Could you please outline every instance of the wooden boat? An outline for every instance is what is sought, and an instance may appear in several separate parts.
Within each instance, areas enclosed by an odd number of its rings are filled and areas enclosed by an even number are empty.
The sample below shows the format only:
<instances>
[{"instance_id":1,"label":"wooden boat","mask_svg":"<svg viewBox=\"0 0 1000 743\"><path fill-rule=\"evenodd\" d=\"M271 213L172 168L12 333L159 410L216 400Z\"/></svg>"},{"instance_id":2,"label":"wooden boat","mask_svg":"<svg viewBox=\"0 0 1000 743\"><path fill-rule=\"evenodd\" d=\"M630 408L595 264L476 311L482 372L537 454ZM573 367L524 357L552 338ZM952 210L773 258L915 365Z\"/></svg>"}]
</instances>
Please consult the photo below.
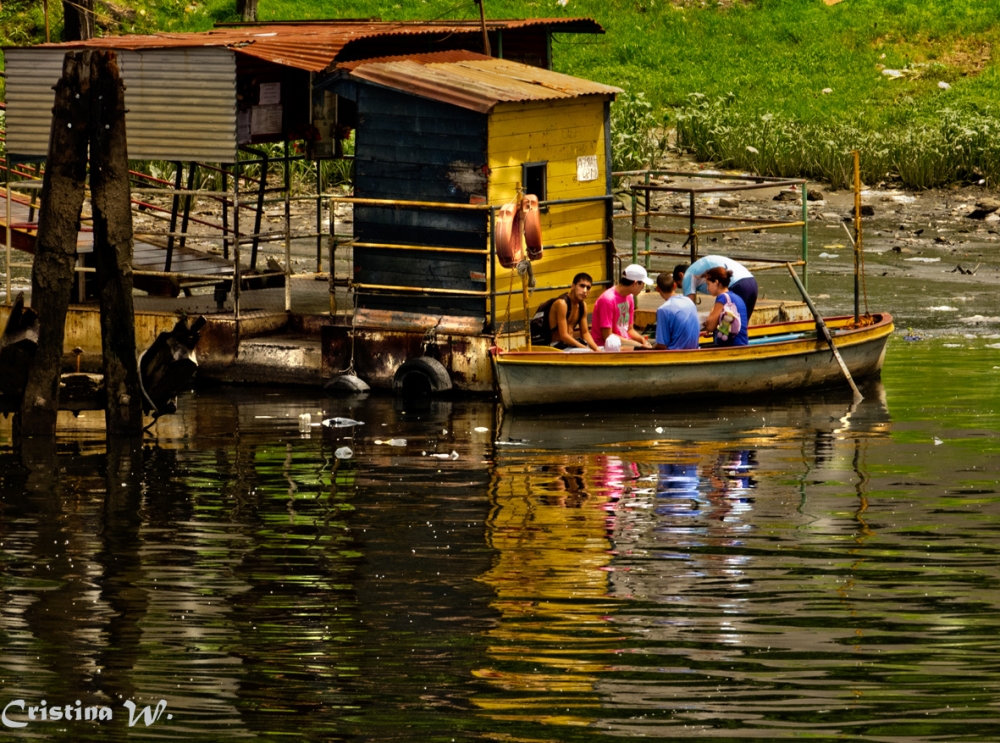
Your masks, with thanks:
<instances>
[{"instance_id":1,"label":"wooden boat","mask_svg":"<svg viewBox=\"0 0 1000 743\"><path fill-rule=\"evenodd\" d=\"M706 347L689 351L629 351L618 353L564 353L550 348L508 351L494 347L491 351L495 379L503 406L507 408L574 403L589 406L604 402L644 401L674 397L729 395L760 395L786 390L803 390L848 383L828 343L811 320L749 327L750 346L722 348ZM853 316L826 318L825 322L852 377L857 380L880 374L888 339L894 329L892 317L887 313L873 314L871 324L855 328Z\"/></svg>"}]
</instances>

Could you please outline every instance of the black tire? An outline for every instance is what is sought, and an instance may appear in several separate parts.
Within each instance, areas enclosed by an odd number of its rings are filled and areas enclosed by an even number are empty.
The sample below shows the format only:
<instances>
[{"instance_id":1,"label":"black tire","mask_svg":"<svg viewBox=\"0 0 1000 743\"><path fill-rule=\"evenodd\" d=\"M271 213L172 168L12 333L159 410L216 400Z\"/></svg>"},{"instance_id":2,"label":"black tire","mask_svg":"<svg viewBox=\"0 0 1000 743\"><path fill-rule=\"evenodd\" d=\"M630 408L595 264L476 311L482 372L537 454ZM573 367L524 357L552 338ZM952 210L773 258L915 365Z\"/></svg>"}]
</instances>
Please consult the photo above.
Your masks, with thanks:
<instances>
[{"instance_id":1,"label":"black tire","mask_svg":"<svg viewBox=\"0 0 1000 743\"><path fill-rule=\"evenodd\" d=\"M428 357L421 357L405 361L395 372L393 380L393 390L395 394L405 397L427 397L444 394L452 390L452 384L449 373L441 363L435 359Z\"/></svg>"}]
</instances>

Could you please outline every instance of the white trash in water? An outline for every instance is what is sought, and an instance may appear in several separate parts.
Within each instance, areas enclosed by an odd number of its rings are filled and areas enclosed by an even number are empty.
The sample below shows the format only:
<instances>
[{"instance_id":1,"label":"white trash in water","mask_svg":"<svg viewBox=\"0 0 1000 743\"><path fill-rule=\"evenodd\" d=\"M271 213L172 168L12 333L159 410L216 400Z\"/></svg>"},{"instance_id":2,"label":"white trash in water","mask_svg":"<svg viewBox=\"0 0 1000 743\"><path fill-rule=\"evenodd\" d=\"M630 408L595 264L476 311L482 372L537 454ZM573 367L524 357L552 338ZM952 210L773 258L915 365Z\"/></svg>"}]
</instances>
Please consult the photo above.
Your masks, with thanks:
<instances>
[{"instance_id":1,"label":"white trash in water","mask_svg":"<svg viewBox=\"0 0 1000 743\"><path fill-rule=\"evenodd\" d=\"M334 455L337 459L346 460L344 459L349 459L353 456L353 452L351 448L344 446L346 447L341 447L335 450Z\"/></svg>"},{"instance_id":2,"label":"white trash in water","mask_svg":"<svg viewBox=\"0 0 1000 743\"><path fill-rule=\"evenodd\" d=\"M475 428L474 429L475 432L480 433L489 432L489 428L480 426Z\"/></svg>"},{"instance_id":3,"label":"white trash in water","mask_svg":"<svg viewBox=\"0 0 1000 743\"><path fill-rule=\"evenodd\" d=\"M304 413L299 415L299 431L303 433L308 433L311 428L311 413Z\"/></svg>"},{"instance_id":4,"label":"white trash in water","mask_svg":"<svg viewBox=\"0 0 1000 743\"><path fill-rule=\"evenodd\" d=\"M364 425L364 422L348 418L338 417L322 420L322 425L335 428L348 427Z\"/></svg>"}]
</instances>

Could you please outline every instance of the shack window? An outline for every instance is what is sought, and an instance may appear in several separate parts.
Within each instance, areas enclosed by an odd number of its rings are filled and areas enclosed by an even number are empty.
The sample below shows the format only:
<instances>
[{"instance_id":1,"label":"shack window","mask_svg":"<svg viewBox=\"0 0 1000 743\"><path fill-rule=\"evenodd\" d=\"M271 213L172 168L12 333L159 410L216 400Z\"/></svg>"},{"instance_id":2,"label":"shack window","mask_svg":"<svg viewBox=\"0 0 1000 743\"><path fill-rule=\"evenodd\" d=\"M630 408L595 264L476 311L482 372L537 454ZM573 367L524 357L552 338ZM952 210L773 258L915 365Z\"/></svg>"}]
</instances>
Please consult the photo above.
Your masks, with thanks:
<instances>
[{"instance_id":1,"label":"shack window","mask_svg":"<svg viewBox=\"0 0 1000 743\"><path fill-rule=\"evenodd\" d=\"M524 193L534 195L538 197L539 201L545 201L547 198L547 162L536 162L522 164L522 178Z\"/></svg>"}]
</instances>

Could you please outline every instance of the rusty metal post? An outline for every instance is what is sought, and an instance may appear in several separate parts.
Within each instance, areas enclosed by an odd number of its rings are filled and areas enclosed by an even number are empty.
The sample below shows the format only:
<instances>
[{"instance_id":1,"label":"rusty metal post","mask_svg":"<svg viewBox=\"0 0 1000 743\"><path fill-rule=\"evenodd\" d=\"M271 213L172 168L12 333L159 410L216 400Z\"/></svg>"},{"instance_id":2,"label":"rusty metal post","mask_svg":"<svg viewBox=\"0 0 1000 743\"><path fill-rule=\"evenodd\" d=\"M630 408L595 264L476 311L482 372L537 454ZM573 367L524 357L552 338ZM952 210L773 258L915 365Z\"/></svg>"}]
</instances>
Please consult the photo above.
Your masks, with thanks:
<instances>
[{"instance_id":1,"label":"rusty metal post","mask_svg":"<svg viewBox=\"0 0 1000 743\"><path fill-rule=\"evenodd\" d=\"M229 241L228 216L229 212L228 187L228 173L225 162L219 165L222 172L221 177L222 207L222 222L223 244L223 258L229 260Z\"/></svg>"},{"instance_id":2,"label":"rusty metal post","mask_svg":"<svg viewBox=\"0 0 1000 743\"><path fill-rule=\"evenodd\" d=\"M695 193L692 189L689 194L690 198L689 207L689 227L688 238L690 245L690 262L693 264L698 258L698 254L696 228L696 208Z\"/></svg>"},{"instance_id":3,"label":"rusty metal post","mask_svg":"<svg viewBox=\"0 0 1000 743\"><path fill-rule=\"evenodd\" d=\"M232 287L234 306L234 316L236 329L237 345L239 340L241 265L240 232L240 182L241 172L239 158L239 153L237 150L234 165L233 201L234 209L233 213L234 253L234 270Z\"/></svg>"},{"instance_id":4,"label":"rusty metal post","mask_svg":"<svg viewBox=\"0 0 1000 743\"><path fill-rule=\"evenodd\" d=\"M808 291L808 207L807 203L808 197L808 191L807 182L803 181L802 186L801 202L802 214L802 259L803 263L802 272L802 279L803 285Z\"/></svg>"},{"instance_id":5,"label":"rusty metal post","mask_svg":"<svg viewBox=\"0 0 1000 743\"><path fill-rule=\"evenodd\" d=\"M854 258L854 321L856 325L859 321L860 311L860 288L859 284L860 272L860 265L863 235L862 228L861 201L861 189L859 151L855 150L851 153L853 158L854 178L855 223Z\"/></svg>"},{"instance_id":6,"label":"rusty metal post","mask_svg":"<svg viewBox=\"0 0 1000 743\"><path fill-rule=\"evenodd\" d=\"M638 254L637 241L637 203L636 205L637 194L634 185L630 186L631 202L631 210L632 216L631 221L632 233L631 237L632 257L632 263L637 263ZM614 282L614 277L611 278Z\"/></svg>"},{"instance_id":7,"label":"rusty metal post","mask_svg":"<svg viewBox=\"0 0 1000 743\"><path fill-rule=\"evenodd\" d=\"M164 271L169 272L171 269L174 244L177 221L178 211L180 204L180 196L177 192L181 189L182 185L183 171L183 163L178 160L175 164L176 169L174 187L175 192L172 199L171 214L169 226L169 235L167 241L167 245L164 266Z\"/></svg>"},{"instance_id":8,"label":"rusty metal post","mask_svg":"<svg viewBox=\"0 0 1000 743\"><path fill-rule=\"evenodd\" d=\"M651 247L651 234L649 230L651 226L650 219L650 211L651 193L649 187L644 190L645 196L645 207L644 226L645 230L644 237L644 242L645 258L644 265L648 272L650 265L651 257L649 254ZM650 171L646 170L644 176L644 184L648 187L650 184Z\"/></svg>"},{"instance_id":9,"label":"rusty metal post","mask_svg":"<svg viewBox=\"0 0 1000 743\"><path fill-rule=\"evenodd\" d=\"M7 152L6 163L6 201L5 208L6 214L5 218L6 234L5 247L6 251L5 274L5 299L4 304L11 307L11 295L12 289L11 274L12 252L12 232L11 223L12 219L11 200L11 167L10 154Z\"/></svg>"},{"instance_id":10,"label":"rusty metal post","mask_svg":"<svg viewBox=\"0 0 1000 743\"><path fill-rule=\"evenodd\" d=\"M490 293L490 316L491 330L495 337L497 331L496 312L496 208L491 206L489 212L489 255Z\"/></svg>"},{"instance_id":11,"label":"rusty metal post","mask_svg":"<svg viewBox=\"0 0 1000 743\"><path fill-rule=\"evenodd\" d=\"M291 261L291 233L290 208L291 166L290 157L289 142L286 138L284 145L284 227L285 231L284 240L285 280L285 311L290 313L292 296L291 281L292 274Z\"/></svg>"},{"instance_id":12,"label":"rusty metal post","mask_svg":"<svg viewBox=\"0 0 1000 743\"><path fill-rule=\"evenodd\" d=\"M316 231L317 235L316 240L316 273L320 273L322 269L322 245L323 247L322 226L323 190L322 161L318 160L314 161L316 169L316 186L317 190L316 203Z\"/></svg>"}]
</instances>

